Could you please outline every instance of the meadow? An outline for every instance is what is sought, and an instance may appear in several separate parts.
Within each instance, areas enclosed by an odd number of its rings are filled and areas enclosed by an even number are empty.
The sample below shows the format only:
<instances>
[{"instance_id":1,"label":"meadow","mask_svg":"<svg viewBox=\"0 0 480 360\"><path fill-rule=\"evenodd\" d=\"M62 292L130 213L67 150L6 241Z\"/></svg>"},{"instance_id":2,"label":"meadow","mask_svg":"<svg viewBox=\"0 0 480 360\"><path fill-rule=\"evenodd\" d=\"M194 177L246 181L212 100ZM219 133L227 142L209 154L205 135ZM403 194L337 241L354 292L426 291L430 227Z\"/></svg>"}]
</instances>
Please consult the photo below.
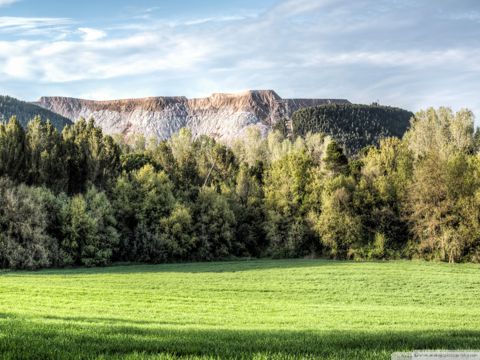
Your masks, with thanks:
<instances>
[{"instance_id":1,"label":"meadow","mask_svg":"<svg viewBox=\"0 0 480 360\"><path fill-rule=\"evenodd\" d=\"M392 352L415 349L480 349L480 266L472 264L452 264L417 261L359 262L315 260L257 260L249 261L152 265L137 265L26 272L0 272L0 358L6 359L229 359L389 359Z\"/></svg>"}]
</instances>

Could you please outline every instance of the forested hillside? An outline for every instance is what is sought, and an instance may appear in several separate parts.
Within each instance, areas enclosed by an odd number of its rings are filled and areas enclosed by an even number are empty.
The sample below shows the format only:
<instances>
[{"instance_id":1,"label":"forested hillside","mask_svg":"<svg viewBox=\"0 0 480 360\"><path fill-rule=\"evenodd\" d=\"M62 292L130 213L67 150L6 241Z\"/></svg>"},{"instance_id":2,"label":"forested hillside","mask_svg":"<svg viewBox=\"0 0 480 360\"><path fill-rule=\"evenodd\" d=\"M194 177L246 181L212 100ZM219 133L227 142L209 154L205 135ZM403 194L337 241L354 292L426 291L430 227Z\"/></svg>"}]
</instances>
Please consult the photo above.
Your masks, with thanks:
<instances>
[{"instance_id":1,"label":"forested hillside","mask_svg":"<svg viewBox=\"0 0 480 360\"><path fill-rule=\"evenodd\" d=\"M54 127L61 131L65 126L73 123L70 120L58 114L43 108L42 107L7 96L0 96L0 121L8 121L12 116L16 116L19 122L24 126L26 126L30 120L39 115L43 121L50 120Z\"/></svg>"},{"instance_id":2,"label":"forested hillside","mask_svg":"<svg viewBox=\"0 0 480 360\"><path fill-rule=\"evenodd\" d=\"M0 127L0 268L32 268L76 265L95 266L117 261L129 261L153 263L195 260L225 259L235 257L291 257L320 256L339 259L373 259L418 258L447 261L480 261L480 178L479 135L474 133L473 114L465 109L455 114L448 108L418 112L403 139L393 137L380 140L379 145L361 153L354 159L347 158L339 145L329 137L318 133L298 137L293 141L274 131L265 138L255 129L229 147L206 136L195 138L185 128L166 141L147 140L139 136L133 146L114 141L90 121L81 120L59 132L51 124L35 119L24 129L15 117Z\"/></svg>"},{"instance_id":3,"label":"forested hillside","mask_svg":"<svg viewBox=\"0 0 480 360\"><path fill-rule=\"evenodd\" d=\"M322 105L299 110L292 115L292 128L294 136L304 136L309 132L320 132L334 137L340 144L344 145L349 154L354 154L364 147L374 144L378 146L380 139L387 137L402 137L405 132L408 128L413 113L402 109L392 107L382 106L374 104L370 105L346 104L333 104L329 105Z\"/></svg>"}]
</instances>

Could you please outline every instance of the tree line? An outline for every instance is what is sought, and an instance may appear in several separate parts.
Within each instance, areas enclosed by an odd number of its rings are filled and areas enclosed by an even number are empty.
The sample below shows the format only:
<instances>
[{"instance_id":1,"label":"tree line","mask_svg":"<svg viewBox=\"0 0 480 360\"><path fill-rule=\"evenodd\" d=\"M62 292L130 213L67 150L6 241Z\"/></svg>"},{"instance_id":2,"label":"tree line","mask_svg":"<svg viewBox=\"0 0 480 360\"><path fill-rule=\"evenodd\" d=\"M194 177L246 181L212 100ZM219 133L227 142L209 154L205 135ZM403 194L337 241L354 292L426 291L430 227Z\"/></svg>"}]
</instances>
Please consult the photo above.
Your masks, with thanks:
<instances>
[{"instance_id":1,"label":"tree line","mask_svg":"<svg viewBox=\"0 0 480 360\"><path fill-rule=\"evenodd\" d=\"M280 131L273 131L264 139L256 129L250 129L245 136L228 146L206 136L195 137L185 128L164 142L137 136L128 142L104 134L92 121L80 120L60 132L50 123L35 117L24 129L14 116L6 124L0 124L0 267L22 269L71 266L98 266L120 261L153 263L255 257L294 257L317 256L339 259L380 259L419 258L452 262L465 261L480 262L480 180L479 135L474 130L473 114L468 109L454 113L448 108L420 111L412 118L410 128L402 139L393 137L382 139L379 145L362 149L356 156L348 158L337 142L321 133L307 133L294 139L285 138Z\"/></svg>"},{"instance_id":2,"label":"tree line","mask_svg":"<svg viewBox=\"0 0 480 360\"><path fill-rule=\"evenodd\" d=\"M15 116L20 123L24 126L26 126L30 120L36 116L40 116L45 119L49 119L51 122L57 129L62 130L67 125L73 123L68 118L46 109L33 103L26 102L7 96L0 95L0 121L8 121L11 116Z\"/></svg>"}]
</instances>

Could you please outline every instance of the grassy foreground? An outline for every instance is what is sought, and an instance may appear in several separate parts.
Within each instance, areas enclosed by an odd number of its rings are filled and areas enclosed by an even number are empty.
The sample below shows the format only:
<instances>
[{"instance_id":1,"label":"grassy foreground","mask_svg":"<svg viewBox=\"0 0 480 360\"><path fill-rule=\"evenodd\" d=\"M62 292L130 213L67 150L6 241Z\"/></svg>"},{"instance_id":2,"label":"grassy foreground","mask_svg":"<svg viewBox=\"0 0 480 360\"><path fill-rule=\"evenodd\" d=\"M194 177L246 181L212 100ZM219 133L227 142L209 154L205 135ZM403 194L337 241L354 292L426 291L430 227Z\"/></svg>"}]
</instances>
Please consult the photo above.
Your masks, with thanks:
<instances>
[{"instance_id":1,"label":"grassy foreground","mask_svg":"<svg viewBox=\"0 0 480 360\"><path fill-rule=\"evenodd\" d=\"M419 262L354 263L313 260L260 261L146 266L122 266L98 269L84 269L32 272L8 272L0 274L0 358L23 359L71 358L228 359L238 358L253 359L389 359L392 351L414 349L480 349L480 266L469 264L456 265Z\"/></svg>"}]
</instances>

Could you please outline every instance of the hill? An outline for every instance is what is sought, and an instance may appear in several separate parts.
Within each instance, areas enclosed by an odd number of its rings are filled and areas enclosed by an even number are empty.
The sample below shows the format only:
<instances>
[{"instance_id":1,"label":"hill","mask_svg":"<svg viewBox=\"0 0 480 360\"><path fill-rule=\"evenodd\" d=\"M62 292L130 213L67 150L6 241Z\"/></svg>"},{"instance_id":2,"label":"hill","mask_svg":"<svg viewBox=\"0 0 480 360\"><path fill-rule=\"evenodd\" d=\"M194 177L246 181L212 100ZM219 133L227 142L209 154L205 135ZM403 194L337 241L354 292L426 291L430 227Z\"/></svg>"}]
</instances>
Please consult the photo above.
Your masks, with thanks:
<instances>
[{"instance_id":1,"label":"hill","mask_svg":"<svg viewBox=\"0 0 480 360\"><path fill-rule=\"evenodd\" d=\"M355 105L344 99L283 99L274 90L251 90L240 93L216 93L204 98L168 97L157 97L100 101L63 97L42 97L35 104L59 114L73 121L83 117L87 119L93 117L106 134L120 133L127 137L136 133L164 140L184 127L189 128L194 136L207 135L228 142L242 136L246 128L255 127L265 134L273 128L281 129L296 136L305 135L308 131L325 133L332 136L345 146L347 153L353 154L363 147L378 143L380 138L388 136L402 137L409 125L409 121L413 114L403 109L376 105Z\"/></svg>"},{"instance_id":2,"label":"hill","mask_svg":"<svg viewBox=\"0 0 480 360\"><path fill-rule=\"evenodd\" d=\"M67 125L72 124L70 120L56 113L33 104L15 99L9 96L0 96L0 121L8 121L12 116L16 116L22 126L26 126L30 120L39 115L43 121L50 120L55 127L60 131Z\"/></svg>"},{"instance_id":3,"label":"hill","mask_svg":"<svg viewBox=\"0 0 480 360\"><path fill-rule=\"evenodd\" d=\"M173 97L153 97L147 98L99 101L62 97L42 97L36 104L62 115L74 121L81 117L88 118L93 117L98 125L108 134L120 133L126 136L139 132L147 137L155 137L159 139L166 139L184 127L189 128L194 136L205 135L228 141L242 136L246 127L257 127L265 134L278 122L285 118L289 119L295 111L305 107L326 104L344 104L349 102L343 99L282 99L274 90L251 90L240 93L231 94L223 93L216 93L204 98L197 98L189 99L183 96Z\"/></svg>"},{"instance_id":4,"label":"hill","mask_svg":"<svg viewBox=\"0 0 480 360\"><path fill-rule=\"evenodd\" d=\"M292 117L291 124L292 132L294 136L302 136L309 132L321 132L329 135L345 146L347 153L352 154L357 152L365 146L378 144L379 140L384 137L389 137L393 136L401 138L409 126L413 113L399 108L376 105L340 104L329 104L301 109L295 112Z\"/></svg>"},{"instance_id":5,"label":"hill","mask_svg":"<svg viewBox=\"0 0 480 360\"><path fill-rule=\"evenodd\" d=\"M0 357L7 359L271 359L390 359L391 352L418 349L476 349L480 347L480 289L478 285L479 265L434 263L416 261L372 262L357 262L310 260L264 260L258 261L223 262L109 267L92 269L53 270L34 272L8 272L0 275Z\"/></svg>"}]
</instances>

